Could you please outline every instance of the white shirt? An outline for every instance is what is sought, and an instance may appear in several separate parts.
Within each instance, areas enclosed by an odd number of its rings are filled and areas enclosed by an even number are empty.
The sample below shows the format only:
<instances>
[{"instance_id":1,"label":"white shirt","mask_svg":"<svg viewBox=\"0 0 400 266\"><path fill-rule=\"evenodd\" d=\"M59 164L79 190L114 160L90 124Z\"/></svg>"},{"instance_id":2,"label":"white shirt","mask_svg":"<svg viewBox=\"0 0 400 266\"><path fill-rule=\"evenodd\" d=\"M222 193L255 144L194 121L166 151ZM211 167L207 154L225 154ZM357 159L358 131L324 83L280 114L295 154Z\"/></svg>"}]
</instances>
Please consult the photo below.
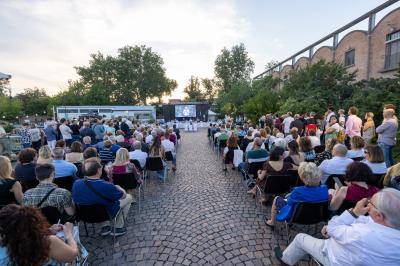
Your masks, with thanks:
<instances>
[{"instance_id":1,"label":"white shirt","mask_svg":"<svg viewBox=\"0 0 400 266\"><path fill-rule=\"evenodd\" d=\"M346 155L347 158L352 158L365 157L364 153L364 149L359 149L357 150L348 150L347 154Z\"/></svg>"},{"instance_id":2,"label":"white shirt","mask_svg":"<svg viewBox=\"0 0 400 266\"><path fill-rule=\"evenodd\" d=\"M371 217L361 216L356 219L346 210L342 215L333 217L329 222L327 227L327 231L330 238L325 241L323 252L327 254L330 262L332 266L360 265L370 265L389 266L400 265L400 231L374 222Z\"/></svg>"},{"instance_id":3,"label":"white shirt","mask_svg":"<svg viewBox=\"0 0 400 266\"><path fill-rule=\"evenodd\" d=\"M64 140L72 139L72 131L67 125L63 124L60 127L60 131Z\"/></svg>"},{"instance_id":4,"label":"white shirt","mask_svg":"<svg viewBox=\"0 0 400 266\"><path fill-rule=\"evenodd\" d=\"M336 156L331 159L327 160L325 160L318 166L320 170L324 173L323 174L321 178L321 183L324 185L330 175L335 174L344 175L346 171L347 166L351 163L353 162L353 160L346 157L340 157Z\"/></svg>"},{"instance_id":5,"label":"white shirt","mask_svg":"<svg viewBox=\"0 0 400 266\"><path fill-rule=\"evenodd\" d=\"M367 160L363 160L362 162L368 165L374 174L385 174L387 171L387 167L385 162L379 163L372 163Z\"/></svg>"},{"instance_id":6,"label":"white shirt","mask_svg":"<svg viewBox=\"0 0 400 266\"><path fill-rule=\"evenodd\" d=\"M313 148L317 146L320 146L321 145L320 138L316 136L310 136L308 137L310 140L312 145L312 149Z\"/></svg>"},{"instance_id":7,"label":"white shirt","mask_svg":"<svg viewBox=\"0 0 400 266\"><path fill-rule=\"evenodd\" d=\"M175 147L173 143L174 142L169 141L171 140L165 139L161 141L161 143L165 150L165 152L175 152Z\"/></svg>"},{"instance_id":8,"label":"white shirt","mask_svg":"<svg viewBox=\"0 0 400 266\"><path fill-rule=\"evenodd\" d=\"M145 141L147 144L151 144L153 141L153 136L152 135L148 135L145 140Z\"/></svg>"},{"instance_id":9,"label":"white shirt","mask_svg":"<svg viewBox=\"0 0 400 266\"><path fill-rule=\"evenodd\" d=\"M335 115L335 113L333 112L329 112L326 117L325 121L328 123L329 123L331 116Z\"/></svg>"},{"instance_id":10,"label":"white shirt","mask_svg":"<svg viewBox=\"0 0 400 266\"><path fill-rule=\"evenodd\" d=\"M254 141L252 142L250 142L247 146L245 151L247 154L248 151L252 150L254 145ZM265 148L264 142L261 146L262 149L266 149Z\"/></svg>"},{"instance_id":11,"label":"white shirt","mask_svg":"<svg viewBox=\"0 0 400 266\"><path fill-rule=\"evenodd\" d=\"M282 123L284 124L284 132L285 134L289 134L290 132L290 125L294 120L294 118L290 116L288 117L286 117L283 121Z\"/></svg>"},{"instance_id":12,"label":"white shirt","mask_svg":"<svg viewBox=\"0 0 400 266\"><path fill-rule=\"evenodd\" d=\"M140 151L142 150L134 150L133 152L129 152L130 161L131 160L138 160L142 168L144 168L148 154L145 152Z\"/></svg>"}]
</instances>

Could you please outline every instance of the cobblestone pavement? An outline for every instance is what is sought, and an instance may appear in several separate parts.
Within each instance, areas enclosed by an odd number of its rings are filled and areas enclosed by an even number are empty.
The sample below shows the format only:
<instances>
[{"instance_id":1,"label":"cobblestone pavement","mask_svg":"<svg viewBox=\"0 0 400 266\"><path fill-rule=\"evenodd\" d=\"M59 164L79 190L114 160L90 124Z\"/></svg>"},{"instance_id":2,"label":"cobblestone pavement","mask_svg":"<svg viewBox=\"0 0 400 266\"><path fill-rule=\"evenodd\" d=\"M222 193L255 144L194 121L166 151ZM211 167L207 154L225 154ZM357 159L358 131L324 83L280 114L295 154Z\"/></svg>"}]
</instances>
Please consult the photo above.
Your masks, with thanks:
<instances>
[{"instance_id":1,"label":"cobblestone pavement","mask_svg":"<svg viewBox=\"0 0 400 266\"><path fill-rule=\"evenodd\" d=\"M222 170L221 162L208 143L205 130L194 133L182 133L182 142L178 151L177 161L178 169L175 175L171 175L165 183L153 176L148 180L140 215L137 206L132 206L128 219L127 227L128 233L121 237L117 238L114 255L112 249L112 237L102 237L98 235L99 227L95 235L89 228L89 237L80 236L83 243L90 253L90 265L273 265L279 265L273 254L273 249L278 243L283 248L287 245L283 232L273 234L271 230L264 225L263 216L269 214L270 205L260 210L255 208L254 199L247 195L238 172L232 170L225 176ZM81 236L85 232L81 227Z\"/></svg>"}]
</instances>

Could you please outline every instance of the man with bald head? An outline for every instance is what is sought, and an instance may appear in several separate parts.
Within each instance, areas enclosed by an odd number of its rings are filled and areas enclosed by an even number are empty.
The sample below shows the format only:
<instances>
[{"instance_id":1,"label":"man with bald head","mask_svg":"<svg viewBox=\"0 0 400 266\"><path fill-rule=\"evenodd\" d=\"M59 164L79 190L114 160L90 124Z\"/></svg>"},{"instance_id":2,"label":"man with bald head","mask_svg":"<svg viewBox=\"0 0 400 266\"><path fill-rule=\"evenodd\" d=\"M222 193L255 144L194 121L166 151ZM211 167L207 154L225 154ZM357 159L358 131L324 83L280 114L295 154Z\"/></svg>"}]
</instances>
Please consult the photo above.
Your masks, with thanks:
<instances>
[{"instance_id":1,"label":"man with bald head","mask_svg":"<svg viewBox=\"0 0 400 266\"><path fill-rule=\"evenodd\" d=\"M279 247L275 248L275 254L278 260L287 265L294 265L304 256L309 254L323 265L333 265L338 266L349 265L399 265L400 259L400 191L390 188L386 188L377 193L369 200L365 198L359 201L355 207L344 212L339 216L333 217L321 232L326 239L318 239L306 234L300 233L295 238L282 254ZM365 216L368 212L369 216Z\"/></svg>"},{"instance_id":2,"label":"man with bald head","mask_svg":"<svg viewBox=\"0 0 400 266\"><path fill-rule=\"evenodd\" d=\"M333 158L328 160L324 160L319 166L323 173L321 180L321 183L324 184L327 180L330 175L336 174L340 175L344 175L346 171L348 165L353 162L353 160L346 157L347 151L347 149L345 145L341 144L336 144L333 148L332 152Z\"/></svg>"}]
</instances>

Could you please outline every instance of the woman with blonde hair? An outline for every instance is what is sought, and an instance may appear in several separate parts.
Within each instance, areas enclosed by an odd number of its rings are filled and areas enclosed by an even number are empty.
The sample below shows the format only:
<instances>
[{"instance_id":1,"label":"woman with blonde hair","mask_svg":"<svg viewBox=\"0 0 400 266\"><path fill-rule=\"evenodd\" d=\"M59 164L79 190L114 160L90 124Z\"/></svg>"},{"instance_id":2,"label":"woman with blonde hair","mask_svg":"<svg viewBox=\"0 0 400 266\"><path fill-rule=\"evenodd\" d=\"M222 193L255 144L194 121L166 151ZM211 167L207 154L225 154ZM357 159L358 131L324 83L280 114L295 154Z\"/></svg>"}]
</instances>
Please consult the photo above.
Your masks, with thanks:
<instances>
[{"instance_id":1,"label":"woman with blonde hair","mask_svg":"<svg viewBox=\"0 0 400 266\"><path fill-rule=\"evenodd\" d=\"M44 145L46 146L42 146L39 150L38 157L36 164L52 164L52 152L51 148L47 145Z\"/></svg>"},{"instance_id":2,"label":"woman with blonde hair","mask_svg":"<svg viewBox=\"0 0 400 266\"><path fill-rule=\"evenodd\" d=\"M115 160L111 167L110 171L109 172L111 179L113 174L124 174L131 173L136 177L134 178L139 179L139 173L134 164L130 162L130 159L128 150L124 148L121 148L117 151ZM128 193L130 193L134 190L130 189L126 189Z\"/></svg>"},{"instance_id":3,"label":"woman with blonde hair","mask_svg":"<svg viewBox=\"0 0 400 266\"><path fill-rule=\"evenodd\" d=\"M14 203L22 204L23 197L23 193L21 184L16 180L12 176L12 166L10 161L8 157L4 156L0 156L0 206L3 206Z\"/></svg>"},{"instance_id":4,"label":"woman with blonde hair","mask_svg":"<svg viewBox=\"0 0 400 266\"><path fill-rule=\"evenodd\" d=\"M367 112L365 116L366 122L364 123L363 130L363 136L362 136L366 144L371 144L371 140L375 137L375 128L374 119L373 121L374 114L371 112Z\"/></svg>"},{"instance_id":5,"label":"woman with blonde hair","mask_svg":"<svg viewBox=\"0 0 400 266\"><path fill-rule=\"evenodd\" d=\"M294 209L297 204L301 202L319 202L328 200L328 188L324 185L320 185L321 178L322 174L321 170L313 163L301 162L298 171L299 176L305 185L303 186L295 187L288 197L286 199L279 196L274 199L271 210L271 219L266 218L265 223L267 226L273 228L276 221L281 221L290 220L293 214Z\"/></svg>"}]
</instances>

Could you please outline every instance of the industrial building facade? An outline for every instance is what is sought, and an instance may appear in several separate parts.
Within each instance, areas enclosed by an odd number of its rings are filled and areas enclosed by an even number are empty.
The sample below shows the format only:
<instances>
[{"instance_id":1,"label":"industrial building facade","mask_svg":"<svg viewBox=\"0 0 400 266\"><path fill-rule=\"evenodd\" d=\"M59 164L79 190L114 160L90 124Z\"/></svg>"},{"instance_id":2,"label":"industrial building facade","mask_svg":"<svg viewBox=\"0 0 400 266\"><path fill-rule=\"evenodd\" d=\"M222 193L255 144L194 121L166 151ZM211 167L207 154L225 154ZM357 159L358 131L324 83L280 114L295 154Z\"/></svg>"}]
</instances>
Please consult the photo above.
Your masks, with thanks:
<instances>
[{"instance_id":1,"label":"industrial building facade","mask_svg":"<svg viewBox=\"0 0 400 266\"><path fill-rule=\"evenodd\" d=\"M271 68L255 77L256 79L272 75L273 77L280 78L282 82L279 87L289 78L291 72L305 67L306 65L316 63L322 59L328 62L333 62L342 64L351 72L357 70L356 80L369 80L372 78L390 78L394 77L398 70L400 62L400 8L394 9L385 16L376 24L375 19L376 13L389 7L398 1L389 1L374 9L327 36L307 47ZM368 30L354 30L346 34L339 41L339 34L364 20L368 20ZM321 46L321 43L332 40L332 46ZM306 53L309 56L302 56ZM319 48L315 50L319 44Z\"/></svg>"}]
</instances>

